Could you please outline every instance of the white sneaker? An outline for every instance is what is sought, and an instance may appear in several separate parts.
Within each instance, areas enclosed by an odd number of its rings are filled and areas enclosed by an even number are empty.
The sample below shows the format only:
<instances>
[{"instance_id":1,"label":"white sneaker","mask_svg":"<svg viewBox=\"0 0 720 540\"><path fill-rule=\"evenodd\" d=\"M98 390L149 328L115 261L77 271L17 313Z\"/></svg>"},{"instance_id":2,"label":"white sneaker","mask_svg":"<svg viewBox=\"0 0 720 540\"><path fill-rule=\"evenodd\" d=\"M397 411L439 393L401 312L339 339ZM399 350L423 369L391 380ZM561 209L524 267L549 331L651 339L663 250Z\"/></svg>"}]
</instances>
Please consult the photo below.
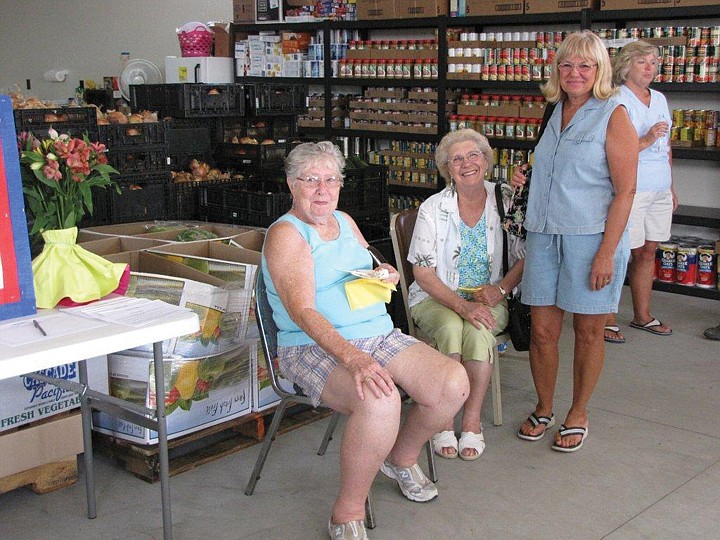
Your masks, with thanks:
<instances>
[{"instance_id":1,"label":"white sneaker","mask_svg":"<svg viewBox=\"0 0 720 540\"><path fill-rule=\"evenodd\" d=\"M363 520L357 520L339 524L333 523L331 518L328 523L328 531L329 535L332 540L368 540L364 522Z\"/></svg>"},{"instance_id":2,"label":"white sneaker","mask_svg":"<svg viewBox=\"0 0 720 540\"><path fill-rule=\"evenodd\" d=\"M396 480L404 496L413 501L418 502L426 502L430 501L438 496L438 491L434 483L426 477L419 465L416 463L411 467L408 468L398 467L386 460L381 467L381 471L387 476Z\"/></svg>"}]
</instances>

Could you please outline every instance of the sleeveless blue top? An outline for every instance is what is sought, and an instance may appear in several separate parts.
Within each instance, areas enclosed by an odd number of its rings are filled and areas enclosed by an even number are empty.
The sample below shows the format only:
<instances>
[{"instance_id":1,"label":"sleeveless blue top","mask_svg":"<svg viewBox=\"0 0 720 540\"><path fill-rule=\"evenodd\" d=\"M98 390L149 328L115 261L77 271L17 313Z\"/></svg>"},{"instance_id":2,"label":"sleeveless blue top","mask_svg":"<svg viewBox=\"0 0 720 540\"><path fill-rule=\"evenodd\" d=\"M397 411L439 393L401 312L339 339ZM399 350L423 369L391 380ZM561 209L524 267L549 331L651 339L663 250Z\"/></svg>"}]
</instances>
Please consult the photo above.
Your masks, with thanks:
<instances>
[{"instance_id":1,"label":"sleeveless blue top","mask_svg":"<svg viewBox=\"0 0 720 540\"><path fill-rule=\"evenodd\" d=\"M314 274L316 289L315 302L317 311L325 317L345 339L365 338L388 334L393 328L393 323L387 312L385 305L381 302L356 310L351 310L345 294L344 284L357 278L346 271L372 268L372 259L368 250L360 245L348 221L340 212L336 211L333 214L339 225L340 232L337 239L328 241L323 240L314 228L294 216L287 214L280 217L276 222L285 221L293 225L310 246L315 267ZM273 317L278 329L278 346L295 346L315 343L289 316L278 295L269 273L264 255L260 266L267 284L268 299L274 313ZM294 261L287 261L288 265L294 265ZM303 268L296 268L295 271L302 272Z\"/></svg>"}]
</instances>

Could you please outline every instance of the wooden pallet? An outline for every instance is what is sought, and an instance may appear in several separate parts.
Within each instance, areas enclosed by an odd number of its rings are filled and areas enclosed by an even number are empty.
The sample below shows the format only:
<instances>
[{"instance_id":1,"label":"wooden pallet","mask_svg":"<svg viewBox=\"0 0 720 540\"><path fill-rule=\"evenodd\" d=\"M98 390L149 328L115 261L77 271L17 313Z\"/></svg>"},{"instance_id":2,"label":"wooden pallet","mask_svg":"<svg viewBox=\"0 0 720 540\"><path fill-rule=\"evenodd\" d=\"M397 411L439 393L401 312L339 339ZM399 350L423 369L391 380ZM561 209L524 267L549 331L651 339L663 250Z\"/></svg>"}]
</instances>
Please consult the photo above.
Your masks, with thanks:
<instances>
[{"instance_id":1,"label":"wooden pallet","mask_svg":"<svg viewBox=\"0 0 720 540\"><path fill-rule=\"evenodd\" d=\"M0 494L8 492L24 486L29 486L35 493L42 494L48 493L72 485L78 481L77 457L73 457L60 461L46 464L8 476L0 479Z\"/></svg>"},{"instance_id":2,"label":"wooden pallet","mask_svg":"<svg viewBox=\"0 0 720 540\"><path fill-rule=\"evenodd\" d=\"M274 408L258 413L254 413L168 441L168 450L171 476L175 475L256 444L264 439L266 427L271 419ZM93 433L94 448L116 460L118 464L138 477L150 483L159 481L159 468L158 445L140 445L105 434ZM295 407L288 410L279 430L279 435L329 416L333 411L323 408L311 409Z\"/></svg>"}]
</instances>

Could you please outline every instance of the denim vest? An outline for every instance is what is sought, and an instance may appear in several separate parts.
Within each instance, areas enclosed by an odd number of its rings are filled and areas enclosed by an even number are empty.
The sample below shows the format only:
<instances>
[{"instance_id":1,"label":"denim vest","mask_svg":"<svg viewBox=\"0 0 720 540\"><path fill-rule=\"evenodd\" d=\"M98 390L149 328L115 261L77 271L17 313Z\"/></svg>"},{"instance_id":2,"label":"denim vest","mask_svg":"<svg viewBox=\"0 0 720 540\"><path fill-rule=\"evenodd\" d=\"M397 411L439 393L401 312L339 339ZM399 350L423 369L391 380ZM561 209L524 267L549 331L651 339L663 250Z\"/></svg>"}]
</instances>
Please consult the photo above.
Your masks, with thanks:
<instances>
[{"instance_id":1,"label":"denim vest","mask_svg":"<svg viewBox=\"0 0 720 540\"><path fill-rule=\"evenodd\" d=\"M545 131L536 148L525 223L525 228L529 231L550 234L596 234L604 231L609 206L614 196L605 149L607 126L611 115L620 102L615 96L605 101L592 97L576 113L566 128L561 133L562 102L555 108Z\"/></svg>"}]
</instances>

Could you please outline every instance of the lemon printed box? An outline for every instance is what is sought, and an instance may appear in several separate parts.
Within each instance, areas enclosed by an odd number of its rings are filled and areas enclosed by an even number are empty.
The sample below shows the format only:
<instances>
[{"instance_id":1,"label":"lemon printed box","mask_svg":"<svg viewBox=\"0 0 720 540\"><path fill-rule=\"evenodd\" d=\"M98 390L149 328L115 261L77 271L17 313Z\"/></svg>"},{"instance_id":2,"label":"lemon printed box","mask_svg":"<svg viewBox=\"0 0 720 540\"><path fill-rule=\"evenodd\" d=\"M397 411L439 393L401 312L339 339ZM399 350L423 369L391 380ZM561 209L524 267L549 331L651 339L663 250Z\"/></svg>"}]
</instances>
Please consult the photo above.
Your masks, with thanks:
<instances>
[{"instance_id":1,"label":"lemon printed box","mask_svg":"<svg viewBox=\"0 0 720 540\"><path fill-rule=\"evenodd\" d=\"M251 409L251 349L247 341L239 346L222 353L201 358L165 358L163 362L165 382L165 398L168 438L172 439L250 413ZM154 409L156 403L154 365L152 357L135 350L108 356L110 395ZM94 430L141 444L153 444L158 442L157 432L108 415L102 412L94 412Z\"/></svg>"}]
</instances>

